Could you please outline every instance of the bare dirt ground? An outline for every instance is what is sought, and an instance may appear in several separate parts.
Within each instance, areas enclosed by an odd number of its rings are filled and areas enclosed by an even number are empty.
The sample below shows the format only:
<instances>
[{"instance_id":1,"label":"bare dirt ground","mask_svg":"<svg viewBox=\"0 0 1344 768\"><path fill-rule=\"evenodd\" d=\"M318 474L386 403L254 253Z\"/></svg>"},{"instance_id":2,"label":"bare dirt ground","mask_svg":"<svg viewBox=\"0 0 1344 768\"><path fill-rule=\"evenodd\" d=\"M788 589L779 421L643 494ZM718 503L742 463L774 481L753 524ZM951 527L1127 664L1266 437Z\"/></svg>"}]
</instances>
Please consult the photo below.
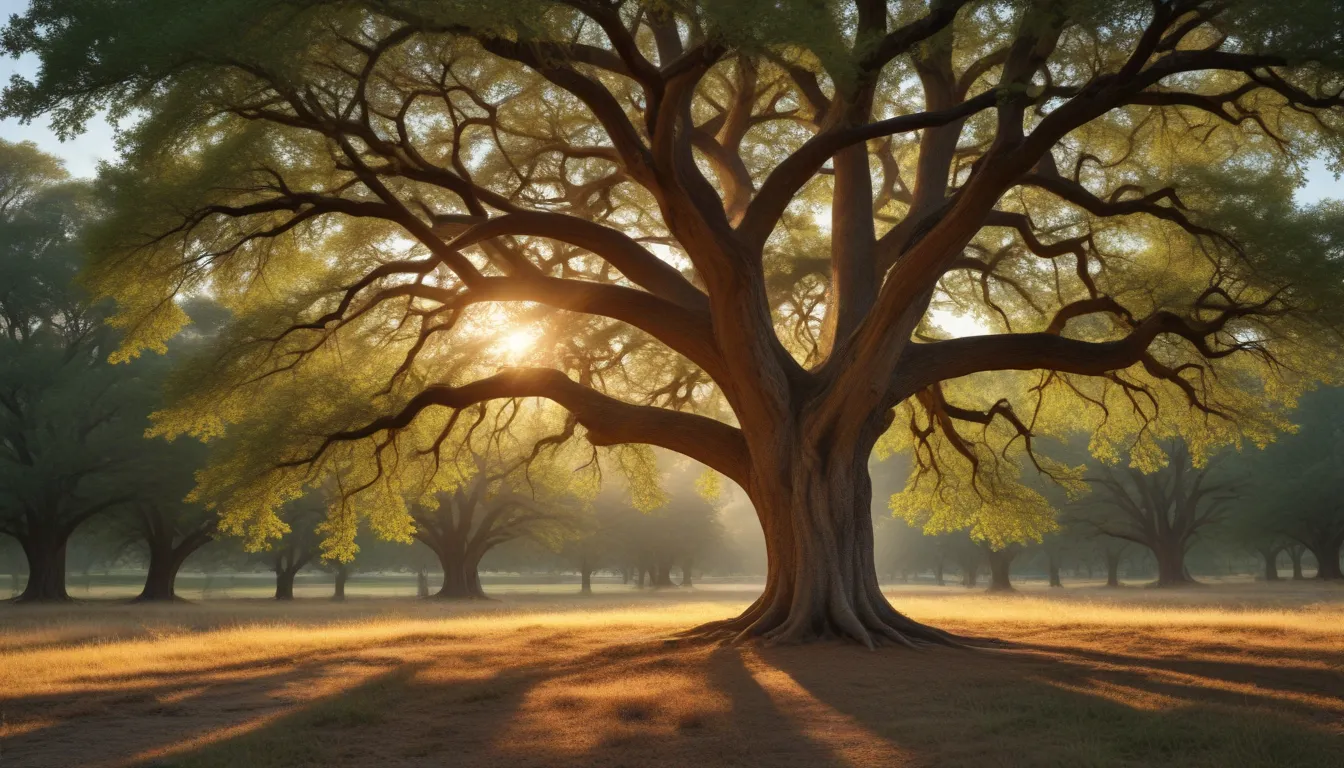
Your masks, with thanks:
<instances>
[{"instance_id":1,"label":"bare dirt ground","mask_svg":"<svg viewBox=\"0 0 1344 768\"><path fill-rule=\"evenodd\" d=\"M1176 592L1077 588L999 598L953 588L894 589L892 602L915 617L987 641L979 650L865 650L841 645L795 648L727 647L676 640L679 629L737 612L753 597L746 589L721 588L653 593L614 591L586 600L556 594L514 595L490 604L450 604L404 599L367 599L336 605L321 601L222 600L162 607L95 601L51 608L0 606L0 768L61 766L747 766L1344 766L1344 587L1313 584L1213 586Z\"/></svg>"}]
</instances>

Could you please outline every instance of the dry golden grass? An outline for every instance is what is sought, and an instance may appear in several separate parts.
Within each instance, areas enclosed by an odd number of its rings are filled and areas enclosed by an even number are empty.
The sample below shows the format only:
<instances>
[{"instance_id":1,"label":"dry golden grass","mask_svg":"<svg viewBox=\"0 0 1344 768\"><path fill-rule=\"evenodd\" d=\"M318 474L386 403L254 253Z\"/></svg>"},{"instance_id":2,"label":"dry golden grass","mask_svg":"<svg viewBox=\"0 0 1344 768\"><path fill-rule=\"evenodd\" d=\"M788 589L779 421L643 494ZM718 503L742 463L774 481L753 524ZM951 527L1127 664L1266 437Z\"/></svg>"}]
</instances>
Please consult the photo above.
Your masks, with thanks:
<instances>
[{"instance_id":1,"label":"dry golden grass","mask_svg":"<svg viewBox=\"0 0 1344 768\"><path fill-rule=\"evenodd\" d=\"M99 603L50 608L0 606L0 766L641 766L1344 766L1344 590L1322 586L1245 585L1178 592L1075 590L1000 598L953 589L898 590L891 597L907 613L963 634L998 640L978 650L864 650L840 645L802 648L731 648L677 641L676 630L741 610L750 593L725 589L676 594L618 594L586 600L552 595L518 596L499 603L465 605L388 599L347 603L236 600L160 607Z\"/></svg>"}]
</instances>

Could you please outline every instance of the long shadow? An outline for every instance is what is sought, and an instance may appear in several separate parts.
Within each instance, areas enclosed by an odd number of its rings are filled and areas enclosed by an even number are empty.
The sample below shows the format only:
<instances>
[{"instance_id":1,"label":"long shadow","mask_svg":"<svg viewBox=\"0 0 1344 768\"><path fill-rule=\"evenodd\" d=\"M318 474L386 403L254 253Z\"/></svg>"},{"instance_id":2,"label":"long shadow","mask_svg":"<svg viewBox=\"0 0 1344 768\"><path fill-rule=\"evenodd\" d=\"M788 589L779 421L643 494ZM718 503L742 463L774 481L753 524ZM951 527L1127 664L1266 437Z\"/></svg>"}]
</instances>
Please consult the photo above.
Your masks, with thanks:
<instances>
[{"instance_id":1,"label":"long shadow","mask_svg":"<svg viewBox=\"0 0 1344 768\"><path fill-rule=\"evenodd\" d=\"M1248 677L1232 663L1201 667L1208 685L1152 679L1153 660L1087 652L1073 660L1033 650L958 651L942 649L915 653L891 648L871 654L847 648L832 648L825 664L812 649L774 649L761 652L761 660L792 678L813 697L915 756L911 764L937 766L1151 766L1335 768L1344 764L1344 716L1339 712L1320 712L1271 695L1258 696L1219 687L1220 683ZM1292 682L1274 688L1289 692L1300 679L1290 676Z\"/></svg>"},{"instance_id":2,"label":"long shadow","mask_svg":"<svg viewBox=\"0 0 1344 768\"><path fill-rule=\"evenodd\" d=\"M839 645L792 648L727 648L680 641L610 641L593 648L569 631L531 633L522 645L446 644L421 657L374 672L360 683L258 712L224 713L232 697L299 688L360 660L340 652L242 680L186 695L176 705L185 713L154 712L152 697L189 688L193 681L152 679L115 719L136 734L109 739L91 762L73 743L106 731L115 713L72 718L6 741L2 766L89 765L177 768L394 765L469 768L489 766L720 766L799 768L815 766L1087 766L1125 768L1145 766L1337 768L1344 764L1344 719L1339 712L1316 712L1277 693L1298 692L1326 696L1330 677L1305 690L1305 669L1225 662L1184 662L1081 649L1016 646L998 650L865 650ZM1260 694L1225 687L1250 680L1264 690ZM1153 674L1155 669L1186 675L1179 683ZM24 700L30 706L56 706L50 698Z\"/></svg>"}]
</instances>

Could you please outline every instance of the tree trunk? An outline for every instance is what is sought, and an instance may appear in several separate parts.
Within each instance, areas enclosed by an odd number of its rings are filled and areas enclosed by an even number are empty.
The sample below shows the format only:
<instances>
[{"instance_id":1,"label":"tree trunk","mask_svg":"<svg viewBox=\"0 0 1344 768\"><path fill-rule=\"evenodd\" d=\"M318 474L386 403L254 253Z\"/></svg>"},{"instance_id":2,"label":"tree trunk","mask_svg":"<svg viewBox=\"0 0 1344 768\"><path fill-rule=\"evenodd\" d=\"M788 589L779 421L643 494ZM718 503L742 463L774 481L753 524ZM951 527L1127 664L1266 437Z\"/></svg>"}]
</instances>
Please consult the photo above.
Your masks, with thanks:
<instances>
[{"instance_id":1,"label":"tree trunk","mask_svg":"<svg viewBox=\"0 0 1344 768\"><path fill-rule=\"evenodd\" d=\"M911 646L921 643L958 644L952 636L914 621L894 610L880 590L874 558L870 481L867 466L871 442L834 440L828 435L826 448L796 451L788 473L759 472L748 492L762 524L767 550L767 576L764 592L741 617L696 628L695 633L728 633L736 641L760 639L768 643L799 643L832 638L853 640L870 647L883 642ZM846 448L861 448L843 462L836 456ZM872 425L874 441L884 425L878 421ZM769 483L770 478L781 481L780 487Z\"/></svg>"},{"instance_id":2,"label":"tree trunk","mask_svg":"<svg viewBox=\"0 0 1344 768\"><path fill-rule=\"evenodd\" d=\"M1059 560L1052 553L1047 553L1048 561L1048 566L1049 586L1062 588L1061 571Z\"/></svg>"},{"instance_id":3,"label":"tree trunk","mask_svg":"<svg viewBox=\"0 0 1344 768\"><path fill-rule=\"evenodd\" d=\"M692 567L692 560L688 558L681 564L681 581L679 586L685 588L689 588L693 587Z\"/></svg>"},{"instance_id":4,"label":"tree trunk","mask_svg":"<svg viewBox=\"0 0 1344 768\"><path fill-rule=\"evenodd\" d=\"M159 547L151 547L146 581L141 593L134 600L138 602L170 602L176 600L175 589L175 581L181 562L172 550Z\"/></svg>"},{"instance_id":5,"label":"tree trunk","mask_svg":"<svg viewBox=\"0 0 1344 768\"><path fill-rule=\"evenodd\" d=\"M944 564L941 558L936 563L934 569L934 578L936 586L945 586L944 569Z\"/></svg>"},{"instance_id":6,"label":"tree trunk","mask_svg":"<svg viewBox=\"0 0 1344 768\"><path fill-rule=\"evenodd\" d=\"M641 565L637 570L637 574L636 587L639 589L645 589L645 579L646 569Z\"/></svg>"},{"instance_id":7,"label":"tree trunk","mask_svg":"<svg viewBox=\"0 0 1344 768\"><path fill-rule=\"evenodd\" d=\"M672 566L670 562L656 563L652 572L652 586L656 589L660 589L671 588L677 586L671 579Z\"/></svg>"},{"instance_id":8,"label":"tree trunk","mask_svg":"<svg viewBox=\"0 0 1344 768\"><path fill-rule=\"evenodd\" d=\"M979 577L979 562L963 564L962 569L962 586L969 589L977 586Z\"/></svg>"},{"instance_id":9,"label":"tree trunk","mask_svg":"<svg viewBox=\"0 0 1344 768\"><path fill-rule=\"evenodd\" d=\"M1106 586L1109 588L1118 588L1120 585L1118 577L1119 568L1121 563L1122 557L1120 553L1105 552L1107 576Z\"/></svg>"},{"instance_id":10,"label":"tree trunk","mask_svg":"<svg viewBox=\"0 0 1344 768\"><path fill-rule=\"evenodd\" d=\"M1290 558L1292 565L1292 580L1297 581L1305 580L1303 573L1302 564L1303 554L1306 548L1297 544L1286 547L1286 550Z\"/></svg>"},{"instance_id":11,"label":"tree trunk","mask_svg":"<svg viewBox=\"0 0 1344 768\"><path fill-rule=\"evenodd\" d=\"M422 598L429 597L428 575L422 570L417 572L417 596Z\"/></svg>"},{"instance_id":12,"label":"tree trunk","mask_svg":"<svg viewBox=\"0 0 1344 768\"><path fill-rule=\"evenodd\" d=\"M443 579L440 590L433 596L438 599L464 600L487 599L480 584L478 573L479 559L464 551L459 552L448 546L441 546L434 549L443 570Z\"/></svg>"},{"instance_id":13,"label":"tree trunk","mask_svg":"<svg viewBox=\"0 0 1344 768\"><path fill-rule=\"evenodd\" d=\"M581 587L580 594L587 595L592 594L591 579L592 570L586 559L580 563Z\"/></svg>"},{"instance_id":14,"label":"tree trunk","mask_svg":"<svg viewBox=\"0 0 1344 768\"><path fill-rule=\"evenodd\" d=\"M1161 542L1153 550L1158 566L1158 578L1156 585L1160 587L1168 587L1188 585L1194 582L1186 568L1184 559L1185 553L1183 547L1178 543L1171 543Z\"/></svg>"},{"instance_id":15,"label":"tree trunk","mask_svg":"<svg viewBox=\"0 0 1344 768\"><path fill-rule=\"evenodd\" d=\"M191 554L203 547L213 539L199 531L186 537L174 547L172 535L149 542L149 562L145 585L136 601L154 602L161 601L173 601L178 599L175 593L175 580L182 566Z\"/></svg>"},{"instance_id":16,"label":"tree trunk","mask_svg":"<svg viewBox=\"0 0 1344 768\"><path fill-rule=\"evenodd\" d=\"M1326 546L1314 551L1318 564L1316 579L1333 581L1344 579L1344 575L1341 571L1340 560L1340 550L1338 546L1332 547Z\"/></svg>"},{"instance_id":17,"label":"tree trunk","mask_svg":"<svg viewBox=\"0 0 1344 768\"><path fill-rule=\"evenodd\" d=\"M292 600L294 596L294 585L297 569L279 568L275 570L277 578L276 581L275 600Z\"/></svg>"},{"instance_id":18,"label":"tree trunk","mask_svg":"<svg viewBox=\"0 0 1344 768\"><path fill-rule=\"evenodd\" d=\"M28 562L29 577L26 586L15 602L61 602L70 600L66 587L66 550L69 534L51 531L20 541Z\"/></svg>"},{"instance_id":19,"label":"tree trunk","mask_svg":"<svg viewBox=\"0 0 1344 768\"><path fill-rule=\"evenodd\" d=\"M1018 548L1012 544L1001 550L986 549L990 572L990 584L987 591L993 593L1010 593L1016 591L1012 585L1010 575L1010 567L1018 552Z\"/></svg>"},{"instance_id":20,"label":"tree trunk","mask_svg":"<svg viewBox=\"0 0 1344 768\"><path fill-rule=\"evenodd\" d=\"M1278 557L1279 549L1275 548L1262 547L1257 550L1263 559L1264 569L1263 575L1265 582L1280 580L1277 561Z\"/></svg>"},{"instance_id":21,"label":"tree trunk","mask_svg":"<svg viewBox=\"0 0 1344 768\"><path fill-rule=\"evenodd\" d=\"M333 601L341 602L345 600L346 594L346 585L349 573L347 567L343 564L339 564L336 569L334 586Z\"/></svg>"}]
</instances>

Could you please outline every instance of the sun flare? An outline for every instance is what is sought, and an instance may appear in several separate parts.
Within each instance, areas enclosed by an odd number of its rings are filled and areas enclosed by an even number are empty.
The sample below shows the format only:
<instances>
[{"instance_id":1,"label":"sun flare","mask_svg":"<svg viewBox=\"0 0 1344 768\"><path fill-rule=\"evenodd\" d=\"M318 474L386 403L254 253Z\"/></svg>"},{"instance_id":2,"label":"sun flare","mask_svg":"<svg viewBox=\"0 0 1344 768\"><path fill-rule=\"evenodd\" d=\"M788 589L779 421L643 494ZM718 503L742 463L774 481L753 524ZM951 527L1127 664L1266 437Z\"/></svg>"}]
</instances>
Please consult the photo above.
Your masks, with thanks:
<instances>
[{"instance_id":1,"label":"sun flare","mask_svg":"<svg viewBox=\"0 0 1344 768\"><path fill-rule=\"evenodd\" d=\"M495 346L499 352L500 356L511 362L516 362L527 356L534 348L538 339L539 333L534 329L523 328L510 331L502 335Z\"/></svg>"}]
</instances>

